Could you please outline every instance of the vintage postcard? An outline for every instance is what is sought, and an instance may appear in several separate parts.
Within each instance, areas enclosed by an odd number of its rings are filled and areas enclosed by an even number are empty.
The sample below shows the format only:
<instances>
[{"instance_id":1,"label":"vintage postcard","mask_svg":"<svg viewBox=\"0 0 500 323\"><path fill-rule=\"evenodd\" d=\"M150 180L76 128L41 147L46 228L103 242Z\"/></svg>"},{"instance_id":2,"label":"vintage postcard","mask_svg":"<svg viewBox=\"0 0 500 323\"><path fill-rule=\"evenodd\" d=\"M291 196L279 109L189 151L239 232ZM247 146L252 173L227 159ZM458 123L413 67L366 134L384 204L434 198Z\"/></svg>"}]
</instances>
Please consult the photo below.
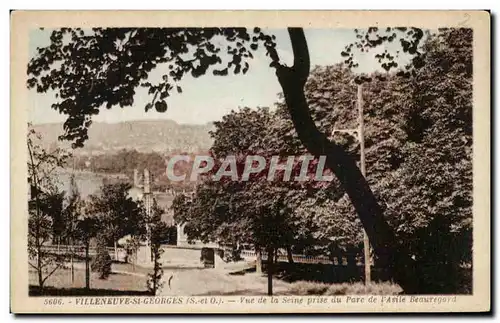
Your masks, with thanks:
<instances>
[{"instance_id":1,"label":"vintage postcard","mask_svg":"<svg viewBox=\"0 0 500 323\"><path fill-rule=\"evenodd\" d=\"M11 163L11 312L18 313L277 313L490 312L490 14L485 11L139 11L15 11L11 13Z\"/></svg>"}]
</instances>

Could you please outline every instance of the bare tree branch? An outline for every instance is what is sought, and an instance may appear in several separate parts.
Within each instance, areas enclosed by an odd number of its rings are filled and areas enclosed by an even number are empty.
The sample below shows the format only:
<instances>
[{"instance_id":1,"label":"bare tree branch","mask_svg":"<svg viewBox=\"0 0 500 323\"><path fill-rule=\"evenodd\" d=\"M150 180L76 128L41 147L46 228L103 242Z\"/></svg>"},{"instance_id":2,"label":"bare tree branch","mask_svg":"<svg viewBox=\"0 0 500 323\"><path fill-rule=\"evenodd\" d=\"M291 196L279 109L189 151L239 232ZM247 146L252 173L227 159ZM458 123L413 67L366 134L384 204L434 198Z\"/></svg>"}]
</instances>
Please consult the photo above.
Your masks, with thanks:
<instances>
[{"instance_id":1,"label":"bare tree branch","mask_svg":"<svg viewBox=\"0 0 500 323\"><path fill-rule=\"evenodd\" d=\"M30 262L28 260L28 264L36 270L38 271L38 268Z\"/></svg>"},{"instance_id":2,"label":"bare tree branch","mask_svg":"<svg viewBox=\"0 0 500 323\"><path fill-rule=\"evenodd\" d=\"M55 273L55 271L61 267L62 267L62 264L58 264L46 277L42 280L42 284L44 284L47 279Z\"/></svg>"}]
</instances>

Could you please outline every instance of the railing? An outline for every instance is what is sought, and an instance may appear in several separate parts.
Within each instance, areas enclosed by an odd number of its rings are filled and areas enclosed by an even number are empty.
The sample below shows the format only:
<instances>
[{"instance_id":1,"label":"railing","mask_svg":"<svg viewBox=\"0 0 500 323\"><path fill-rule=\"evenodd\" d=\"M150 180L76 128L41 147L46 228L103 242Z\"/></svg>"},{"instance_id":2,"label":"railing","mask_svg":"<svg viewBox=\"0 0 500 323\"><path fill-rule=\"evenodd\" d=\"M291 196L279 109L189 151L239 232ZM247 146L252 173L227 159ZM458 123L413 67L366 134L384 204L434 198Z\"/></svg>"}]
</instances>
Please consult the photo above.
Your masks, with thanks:
<instances>
[{"instance_id":1,"label":"railing","mask_svg":"<svg viewBox=\"0 0 500 323\"><path fill-rule=\"evenodd\" d=\"M326 264L343 266L347 265L347 257L345 256L328 257L322 256L309 256L301 254L294 254L292 255L294 263L315 264ZM76 256L84 258L85 256L85 246L81 245L49 245L42 247L42 251L48 253L59 255L70 255L71 253ZM117 249L117 254L119 259L116 259L115 248L111 247L106 247L112 260L120 260L126 252L125 248L119 247ZM202 246L192 245L181 246L171 245L162 245L161 248L182 249L202 250ZM240 255L245 258L256 259L256 253L252 250L241 250ZM288 258L287 254L282 252L277 255L277 260L281 262L288 262ZM95 256L97 253L97 247L89 247L89 256ZM266 251L261 253L262 260L267 260L267 255ZM362 264L362 259L357 256L356 261L357 265Z\"/></svg>"},{"instance_id":2,"label":"railing","mask_svg":"<svg viewBox=\"0 0 500 323\"><path fill-rule=\"evenodd\" d=\"M195 250L199 250L201 251L204 247L208 246L211 248L217 248L217 246L213 246L206 244L194 244L176 245L163 244L162 243L161 248L166 249L182 249Z\"/></svg>"},{"instance_id":3,"label":"railing","mask_svg":"<svg viewBox=\"0 0 500 323\"><path fill-rule=\"evenodd\" d=\"M85 246L81 245L47 245L42 247L42 251L48 253L58 255L68 255L72 254L79 257L85 257ZM111 247L107 247L111 259L115 261L120 259L116 259L115 248ZM95 256L97 253L97 247L89 247L89 256ZM116 251L117 251L118 257L127 251L123 248L119 247Z\"/></svg>"},{"instance_id":4,"label":"railing","mask_svg":"<svg viewBox=\"0 0 500 323\"><path fill-rule=\"evenodd\" d=\"M347 265L348 260L346 256L338 256L329 258L324 256L310 256L299 254L293 254L292 256L294 263L319 264L330 264L343 266ZM247 250L241 250L241 256L247 258L256 258L256 254L255 251ZM289 257L285 254L279 253L276 259L281 262L287 262ZM267 260L267 255L266 251L261 253L262 260ZM359 264L362 260L358 257L355 262Z\"/></svg>"}]
</instances>

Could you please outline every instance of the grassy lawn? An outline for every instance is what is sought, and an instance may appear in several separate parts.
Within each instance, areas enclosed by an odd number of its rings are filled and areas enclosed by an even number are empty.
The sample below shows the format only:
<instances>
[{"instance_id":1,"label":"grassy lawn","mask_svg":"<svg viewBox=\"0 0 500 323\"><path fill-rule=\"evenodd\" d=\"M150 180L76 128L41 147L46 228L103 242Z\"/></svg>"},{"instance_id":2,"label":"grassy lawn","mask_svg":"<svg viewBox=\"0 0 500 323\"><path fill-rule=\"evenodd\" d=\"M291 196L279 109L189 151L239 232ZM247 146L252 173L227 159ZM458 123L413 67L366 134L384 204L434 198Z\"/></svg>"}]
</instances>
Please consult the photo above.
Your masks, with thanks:
<instances>
[{"instance_id":1,"label":"grassy lawn","mask_svg":"<svg viewBox=\"0 0 500 323\"><path fill-rule=\"evenodd\" d=\"M131 275L120 273L113 273L105 280L100 279L96 273L91 273L90 280L90 285L91 291L85 290L85 271L81 266L82 264L78 263L74 271L74 282L71 281L71 274L69 269L59 269L50 277L46 281L44 285L45 289L44 294L51 295L143 295L148 293L146 286L147 278L145 273L140 273L143 275ZM29 275L30 295L39 295L38 286L38 279L35 271L30 270ZM118 264L112 264L112 270L128 271L128 269Z\"/></svg>"},{"instance_id":2,"label":"grassy lawn","mask_svg":"<svg viewBox=\"0 0 500 323\"><path fill-rule=\"evenodd\" d=\"M112 266L112 270L114 271L125 272L134 273L146 276L150 273L152 272L152 268L147 268L136 265L134 266L133 264L127 263L113 263Z\"/></svg>"}]
</instances>

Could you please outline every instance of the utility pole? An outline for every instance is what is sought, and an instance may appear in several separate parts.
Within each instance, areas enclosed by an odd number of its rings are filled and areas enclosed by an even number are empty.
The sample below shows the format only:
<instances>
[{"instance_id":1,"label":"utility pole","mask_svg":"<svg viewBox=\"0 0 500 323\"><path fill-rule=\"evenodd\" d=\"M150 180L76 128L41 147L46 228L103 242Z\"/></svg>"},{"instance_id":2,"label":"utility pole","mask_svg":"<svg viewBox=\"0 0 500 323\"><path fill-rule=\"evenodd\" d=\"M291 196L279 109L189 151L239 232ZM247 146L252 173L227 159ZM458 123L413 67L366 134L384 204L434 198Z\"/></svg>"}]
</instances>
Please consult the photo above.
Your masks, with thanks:
<instances>
[{"instance_id":1,"label":"utility pole","mask_svg":"<svg viewBox=\"0 0 500 323\"><path fill-rule=\"evenodd\" d=\"M334 129L332 132L332 136L338 132L343 133L347 133L357 138L359 142L360 146L360 167L362 175L366 178L365 158L364 135L364 118L363 105L362 88L362 84L357 85L357 96L358 118L358 127L354 129ZM365 284L371 283L371 267L370 246L369 239L367 234L365 230L363 229L364 260L365 274Z\"/></svg>"},{"instance_id":2,"label":"utility pole","mask_svg":"<svg viewBox=\"0 0 500 323\"><path fill-rule=\"evenodd\" d=\"M359 117L359 128L358 137L360 144L360 164L362 175L366 178L365 158L364 135L364 114L363 105L362 88L362 84L359 84L357 90L357 98ZM370 283L371 281L371 268L370 249L370 245L368 236L365 230L363 229L364 258L365 274L365 284Z\"/></svg>"}]
</instances>

